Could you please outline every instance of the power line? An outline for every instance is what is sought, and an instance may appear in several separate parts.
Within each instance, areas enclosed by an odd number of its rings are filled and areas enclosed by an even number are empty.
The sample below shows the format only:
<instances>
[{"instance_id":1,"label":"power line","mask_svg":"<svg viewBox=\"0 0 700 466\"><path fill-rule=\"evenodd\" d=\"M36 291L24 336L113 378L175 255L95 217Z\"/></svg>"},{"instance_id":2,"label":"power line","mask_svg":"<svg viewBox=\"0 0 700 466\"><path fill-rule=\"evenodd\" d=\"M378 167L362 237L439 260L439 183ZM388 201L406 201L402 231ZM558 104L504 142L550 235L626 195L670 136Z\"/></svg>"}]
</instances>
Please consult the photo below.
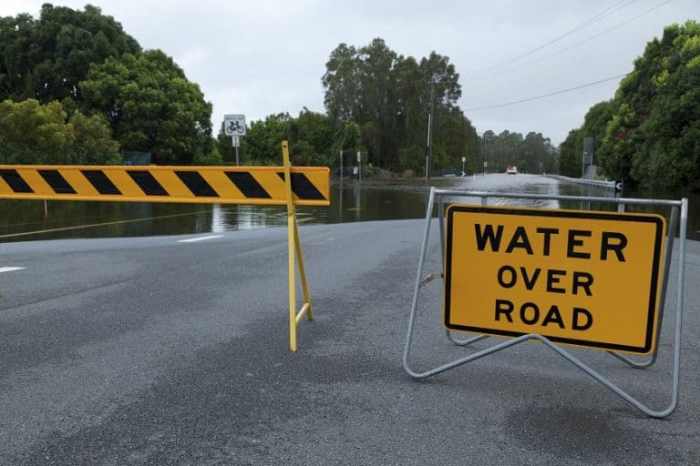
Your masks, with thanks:
<instances>
[{"instance_id":1,"label":"power line","mask_svg":"<svg viewBox=\"0 0 700 466\"><path fill-rule=\"evenodd\" d=\"M646 10L638 15L616 24L604 30L592 35L581 41L564 48L558 50L542 58L544 59L558 55L563 52L576 48L587 43L596 38L620 28L664 6L674 0L666 0ZM542 60L536 60L534 63L540 62ZM527 63L533 63L532 61Z\"/></svg>"},{"instance_id":2,"label":"power line","mask_svg":"<svg viewBox=\"0 0 700 466\"><path fill-rule=\"evenodd\" d=\"M543 49L560 41L574 33L584 28L601 20L618 10L626 7L639 0L621 0L580 23L573 28L554 38L534 48L527 51L522 54L481 69L475 72L480 72L489 71L499 67L505 64L512 64L524 58L526 58Z\"/></svg>"},{"instance_id":3,"label":"power line","mask_svg":"<svg viewBox=\"0 0 700 466\"><path fill-rule=\"evenodd\" d=\"M566 93L589 87L611 81L625 77L629 73L626 73L583 84L573 87L552 92L545 94L497 104L482 106L467 108L463 109L464 112L475 111L500 108L514 105L533 101Z\"/></svg>"}]
</instances>

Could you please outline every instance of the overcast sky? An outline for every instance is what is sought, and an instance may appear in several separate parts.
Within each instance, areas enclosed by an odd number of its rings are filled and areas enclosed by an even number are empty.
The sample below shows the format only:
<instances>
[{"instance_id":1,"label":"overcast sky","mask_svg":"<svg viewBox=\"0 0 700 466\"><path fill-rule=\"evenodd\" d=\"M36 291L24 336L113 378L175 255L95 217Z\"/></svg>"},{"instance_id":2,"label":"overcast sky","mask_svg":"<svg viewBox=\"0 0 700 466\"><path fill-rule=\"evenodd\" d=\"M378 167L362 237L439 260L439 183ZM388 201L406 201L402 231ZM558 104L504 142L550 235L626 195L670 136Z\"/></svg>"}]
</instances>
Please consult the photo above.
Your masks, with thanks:
<instances>
[{"instance_id":1,"label":"overcast sky","mask_svg":"<svg viewBox=\"0 0 700 466\"><path fill-rule=\"evenodd\" d=\"M465 109L494 105L546 94L629 72L648 40L661 35L664 25L691 19L700 20L700 0L498 0L480 1L354 0L350 1L294 0L93 0L106 14L113 16L146 48L159 48L175 58L190 79L198 83L214 107L213 120L216 129L224 113L244 113L249 120L280 112L298 113L304 106L316 111L324 111L321 80L330 51L342 42L359 46L381 36L394 51L419 58L433 51L449 56L461 76L462 94L461 105ZM540 131L559 144L570 129L580 125L587 109L594 103L612 97L619 79L572 92L508 107L465 111L480 133L486 130ZM43 0L0 0L0 17L27 11L37 17ZM82 9L86 1L65 0L53 3ZM530 52L553 40L552 45Z\"/></svg>"}]
</instances>

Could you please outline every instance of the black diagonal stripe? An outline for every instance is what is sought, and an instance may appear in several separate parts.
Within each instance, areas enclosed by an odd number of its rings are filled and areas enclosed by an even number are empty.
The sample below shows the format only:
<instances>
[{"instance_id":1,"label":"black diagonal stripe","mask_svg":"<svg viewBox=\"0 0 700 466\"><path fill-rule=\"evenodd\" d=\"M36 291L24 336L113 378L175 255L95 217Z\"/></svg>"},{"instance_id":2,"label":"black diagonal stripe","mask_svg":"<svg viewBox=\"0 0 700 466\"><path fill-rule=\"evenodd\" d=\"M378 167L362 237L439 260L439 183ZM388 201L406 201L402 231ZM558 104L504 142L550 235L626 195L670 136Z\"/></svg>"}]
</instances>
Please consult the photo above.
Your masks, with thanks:
<instances>
[{"instance_id":1,"label":"black diagonal stripe","mask_svg":"<svg viewBox=\"0 0 700 466\"><path fill-rule=\"evenodd\" d=\"M245 196L249 198L261 198L268 199L272 197L269 194L249 172L225 172L228 177L243 194Z\"/></svg>"},{"instance_id":2,"label":"black diagonal stripe","mask_svg":"<svg viewBox=\"0 0 700 466\"><path fill-rule=\"evenodd\" d=\"M176 171L175 173L193 194L198 197L218 197L218 193L214 190L210 184L205 180L201 174L195 171Z\"/></svg>"},{"instance_id":3,"label":"black diagonal stripe","mask_svg":"<svg viewBox=\"0 0 700 466\"><path fill-rule=\"evenodd\" d=\"M98 192L103 195L122 195L121 191L117 188L102 170L82 170L83 174Z\"/></svg>"},{"instance_id":4,"label":"black diagonal stripe","mask_svg":"<svg viewBox=\"0 0 700 466\"><path fill-rule=\"evenodd\" d=\"M163 187L150 172L143 170L130 170L127 171L129 175L139 186L144 193L145 194L151 196L168 196L168 192Z\"/></svg>"},{"instance_id":5,"label":"black diagonal stripe","mask_svg":"<svg viewBox=\"0 0 700 466\"><path fill-rule=\"evenodd\" d=\"M13 169L0 169L0 175L3 179L10 187L15 193L32 193L34 192L30 186L28 185L17 171Z\"/></svg>"},{"instance_id":6,"label":"black diagonal stripe","mask_svg":"<svg viewBox=\"0 0 700 466\"><path fill-rule=\"evenodd\" d=\"M310 200L324 200L326 199L318 189L317 189L304 173L291 173L292 189L294 193L299 199ZM283 180L285 179L284 172L277 172L278 176Z\"/></svg>"},{"instance_id":7,"label":"black diagonal stripe","mask_svg":"<svg viewBox=\"0 0 700 466\"><path fill-rule=\"evenodd\" d=\"M73 188L60 173L58 170L38 170L38 172L47 183L49 184L56 194L76 194L76 192Z\"/></svg>"}]
</instances>

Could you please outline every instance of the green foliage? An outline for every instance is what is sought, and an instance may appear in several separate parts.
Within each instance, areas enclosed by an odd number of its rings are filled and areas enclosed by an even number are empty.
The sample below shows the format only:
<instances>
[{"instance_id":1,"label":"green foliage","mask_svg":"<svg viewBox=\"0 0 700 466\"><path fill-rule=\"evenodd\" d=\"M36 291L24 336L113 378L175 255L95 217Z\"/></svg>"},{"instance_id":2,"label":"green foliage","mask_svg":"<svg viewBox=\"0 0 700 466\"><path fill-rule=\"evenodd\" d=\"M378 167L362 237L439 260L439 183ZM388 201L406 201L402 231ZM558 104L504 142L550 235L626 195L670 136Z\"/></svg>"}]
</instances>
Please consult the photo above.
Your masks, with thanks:
<instances>
[{"instance_id":1,"label":"green foliage","mask_svg":"<svg viewBox=\"0 0 700 466\"><path fill-rule=\"evenodd\" d=\"M91 152L73 156L85 161L105 159L112 149L101 145L107 138L99 132L105 130L103 118L111 125L113 136L125 151L152 152L154 163L190 163L194 160L208 160L212 157L214 144L211 138L211 104L206 102L198 86L188 81L183 72L167 55L157 50L142 52L138 42L123 31L122 26L111 17L102 15L100 9L89 5L82 11L44 4L38 20L26 14L0 18L0 99L10 98L14 100L33 99L46 103L56 100L63 102L63 108L71 117L79 147Z\"/></svg>"},{"instance_id":2,"label":"green foliage","mask_svg":"<svg viewBox=\"0 0 700 466\"><path fill-rule=\"evenodd\" d=\"M338 160L337 153L342 149L356 149L361 133L357 125L351 122L336 129L328 116L304 108L296 118L286 113L270 115L264 120L254 121L250 124L245 137L241 138L241 145L239 152L241 163L250 164L280 165L281 161L281 142L286 139L290 144L290 152L295 165L336 165ZM227 164L235 161L235 152L231 144L231 138L225 135L222 127L217 138L217 144Z\"/></svg>"},{"instance_id":3,"label":"green foliage","mask_svg":"<svg viewBox=\"0 0 700 466\"><path fill-rule=\"evenodd\" d=\"M559 145L559 174L571 177L581 177L582 171L582 144L581 129L572 129L569 133L564 141Z\"/></svg>"},{"instance_id":4,"label":"green foliage","mask_svg":"<svg viewBox=\"0 0 700 466\"><path fill-rule=\"evenodd\" d=\"M124 150L152 152L154 163L190 163L195 158L211 152L211 104L206 102L198 86L188 81L183 72L169 57L159 50L150 50L138 55L126 54L118 59L110 58L105 63L91 67L86 80L80 83L82 98L81 106L87 111L98 111L106 117L114 130L114 134Z\"/></svg>"},{"instance_id":5,"label":"green foliage","mask_svg":"<svg viewBox=\"0 0 700 466\"><path fill-rule=\"evenodd\" d=\"M648 43L642 57L636 59L634 70L621 83L614 98L612 115L606 129L600 152L600 162L607 175L634 184L639 184L652 189L671 189L690 186L700 180L700 22L689 21L682 25L673 25L666 28L661 39L655 39Z\"/></svg>"},{"instance_id":6,"label":"green foliage","mask_svg":"<svg viewBox=\"0 0 700 466\"><path fill-rule=\"evenodd\" d=\"M488 172L504 172L508 166L517 166L519 171L525 173L539 173L546 172L551 173L556 170L556 150L552 145L550 139L544 137L541 133L529 132L524 138L521 133L505 130L498 135L489 129L482 136L482 148L484 160L488 162Z\"/></svg>"},{"instance_id":7,"label":"green foliage","mask_svg":"<svg viewBox=\"0 0 700 466\"><path fill-rule=\"evenodd\" d=\"M279 165L281 162L281 141L289 138L289 129L291 118L289 114L285 113L279 113L281 114L269 115L265 120L253 121L247 130L247 134L241 141L241 163L250 164Z\"/></svg>"},{"instance_id":8,"label":"green foliage","mask_svg":"<svg viewBox=\"0 0 700 466\"><path fill-rule=\"evenodd\" d=\"M72 161L61 162L63 163L90 164L118 164L122 161L118 151L120 145L112 139L112 133L109 125L105 118L101 115L97 114L90 116L85 116L77 110L69 119L69 124L72 125L75 137Z\"/></svg>"},{"instance_id":9,"label":"green foliage","mask_svg":"<svg viewBox=\"0 0 700 466\"><path fill-rule=\"evenodd\" d=\"M29 14L21 14L14 17L0 17L0 100L8 99L19 100L33 98L45 103L70 97L79 101L80 95L79 84L87 75L90 65L102 63L109 57L120 57L124 53L137 53L141 50L136 40L124 32L120 24L111 17L102 15L99 8L87 4L83 11L43 4L39 19L32 18Z\"/></svg>"},{"instance_id":10,"label":"green foliage","mask_svg":"<svg viewBox=\"0 0 700 466\"><path fill-rule=\"evenodd\" d=\"M305 108L300 112L298 117L290 120L289 131L289 138L291 146L291 152L294 157L294 163L300 165L329 165L334 157L335 153L334 148L334 140L336 136L336 132L329 117L323 114L310 111Z\"/></svg>"},{"instance_id":11,"label":"green foliage","mask_svg":"<svg viewBox=\"0 0 700 466\"><path fill-rule=\"evenodd\" d=\"M413 57L404 57L391 50L382 39L374 39L369 45L359 48L342 43L331 52L322 81L325 89L325 105L335 129L352 122L360 128L360 145L368 150L370 163L382 168L419 170L424 164L428 112L433 109L433 168L460 168L463 155L471 161L478 159L480 147L476 131L457 105L461 92L458 74L448 58L433 52L427 57L417 60Z\"/></svg>"},{"instance_id":12,"label":"green foliage","mask_svg":"<svg viewBox=\"0 0 700 466\"><path fill-rule=\"evenodd\" d=\"M118 144L111 139L111 131L106 121L101 116L86 116L77 111L68 118L60 102L54 101L42 106L35 98L19 102L7 100L0 103L0 162L7 164L106 164L119 163Z\"/></svg>"},{"instance_id":13,"label":"green foliage","mask_svg":"<svg viewBox=\"0 0 700 466\"><path fill-rule=\"evenodd\" d=\"M195 165L222 165L224 162L221 154L217 146L213 145L210 153L199 152L194 156L193 163Z\"/></svg>"},{"instance_id":14,"label":"green foliage","mask_svg":"<svg viewBox=\"0 0 700 466\"><path fill-rule=\"evenodd\" d=\"M596 104L589 109L585 116L583 125L579 128L571 131L564 142L560 145L559 168L559 173L566 176L575 177L581 177L583 166L584 137L590 137L594 138L594 164L599 165L601 158L600 153L606 133L607 127L612 118L614 110L614 103L611 101L604 101Z\"/></svg>"}]
</instances>

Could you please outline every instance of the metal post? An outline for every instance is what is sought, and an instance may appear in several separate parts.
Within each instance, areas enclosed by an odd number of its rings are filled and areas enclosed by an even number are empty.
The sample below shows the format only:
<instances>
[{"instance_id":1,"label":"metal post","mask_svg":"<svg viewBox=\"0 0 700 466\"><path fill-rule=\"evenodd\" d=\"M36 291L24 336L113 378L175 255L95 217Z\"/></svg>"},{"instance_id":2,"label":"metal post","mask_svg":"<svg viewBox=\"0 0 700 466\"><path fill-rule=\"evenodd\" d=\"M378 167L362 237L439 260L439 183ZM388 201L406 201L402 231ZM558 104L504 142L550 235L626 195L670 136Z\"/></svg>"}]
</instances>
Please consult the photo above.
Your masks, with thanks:
<instances>
[{"instance_id":1,"label":"metal post","mask_svg":"<svg viewBox=\"0 0 700 466\"><path fill-rule=\"evenodd\" d=\"M360 184L362 181L362 164L361 151L358 151L357 153L358 169L358 178Z\"/></svg>"},{"instance_id":2,"label":"metal post","mask_svg":"<svg viewBox=\"0 0 700 466\"><path fill-rule=\"evenodd\" d=\"M428 116L427 141L426 144L426 159L425 174L426 182L429 182L431 174L432 145L432 125L434 106L434 76L431 76L430 89L430 106Z\"/></svg>"},{"instance_id":3,"label":"metal post","mask_svg":"<svg viewBox=\"0 0 700 466\"><path fill-rule=\"evenodd\" d=\"M235 135L232 135L232 146L233 146L235 150L235 154L236 164L238 166L240 165L239 154L239 147L240 143L239 136Z\"/></svg>"},{"instance_id":4,"label":"metal post","mask_svg":"<svg viewBox=\"0 0 700 466\"><path fill-rule=\"evenodd\" d=\"M427 183L430 178L429 168L430 166L430 153L431 147L430 149L431 137L432 115L430 112L428 115L428 123L427 138L426 145L425 168L425 177Z\"/></svg>"},{"instance_id":5,"label":"metal post","mask_svg":"<svg viewBox=\"0 0 700 466\"><path fill-rule=\"evenodd\" d=\"M343 152L342 148L339 152L340 160L340 179L339 198L340 196L339 203L339 218L342 223L343 211L343 179L344 175L343 160Z\"/></svg>"}]
</instances>

